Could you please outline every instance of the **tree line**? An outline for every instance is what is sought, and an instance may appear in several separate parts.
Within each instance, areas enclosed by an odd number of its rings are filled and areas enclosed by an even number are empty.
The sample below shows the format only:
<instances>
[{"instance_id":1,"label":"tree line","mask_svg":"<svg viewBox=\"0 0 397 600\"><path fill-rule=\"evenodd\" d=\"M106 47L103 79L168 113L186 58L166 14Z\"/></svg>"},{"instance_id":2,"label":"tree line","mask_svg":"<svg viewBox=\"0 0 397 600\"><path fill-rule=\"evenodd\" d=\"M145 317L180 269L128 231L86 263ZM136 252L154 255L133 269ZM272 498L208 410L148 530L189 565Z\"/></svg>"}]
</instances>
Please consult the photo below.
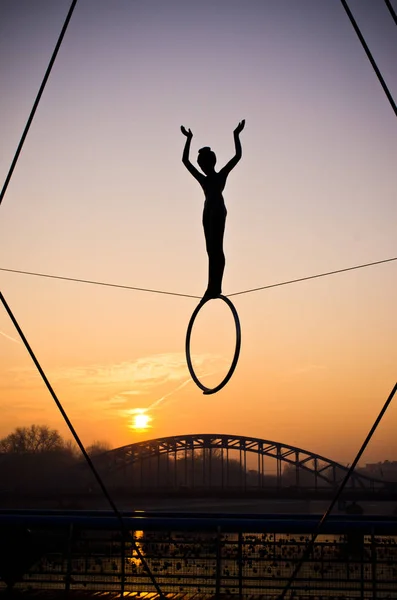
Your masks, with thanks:
<instances>
[{"instance_id":1,"label":"tree line","mask_svg":"<svg viewBox=\"0 0 397 600\"><path fill-rule=\"evenodd\" d=\"M55 453L69 455L70 458L77 459L81 457L81 452L77 445L71 440L65 440L57 430L45 425L32 424L26 427L18 427L11 433L0 440L0 454L32 454ZM97 440L85 448L90 456L95 456L105 452L111 449L109 442Z\"/></svg>"}]
</instances>

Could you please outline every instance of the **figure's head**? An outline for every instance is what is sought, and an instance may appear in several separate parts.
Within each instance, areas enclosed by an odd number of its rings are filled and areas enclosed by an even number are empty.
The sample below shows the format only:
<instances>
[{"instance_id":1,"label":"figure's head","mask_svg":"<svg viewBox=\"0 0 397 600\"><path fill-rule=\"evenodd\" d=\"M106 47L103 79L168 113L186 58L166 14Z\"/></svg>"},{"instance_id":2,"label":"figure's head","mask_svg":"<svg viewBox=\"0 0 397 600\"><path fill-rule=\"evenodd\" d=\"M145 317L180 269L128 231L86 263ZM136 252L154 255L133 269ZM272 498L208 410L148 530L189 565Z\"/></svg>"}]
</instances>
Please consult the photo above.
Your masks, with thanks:
<instances>
[{"instance_id":1,"label":"figure's head","mask_svg":"<svg viewBox=\"0 0 397 600\"><path fill-rule=\"evenodd\" d=\"M200 167L205 174L207 174L213 171L216 163L216 154L212 151L210 147L204 147L199 150L197 161Z\"/></svg>"}]
</instances>

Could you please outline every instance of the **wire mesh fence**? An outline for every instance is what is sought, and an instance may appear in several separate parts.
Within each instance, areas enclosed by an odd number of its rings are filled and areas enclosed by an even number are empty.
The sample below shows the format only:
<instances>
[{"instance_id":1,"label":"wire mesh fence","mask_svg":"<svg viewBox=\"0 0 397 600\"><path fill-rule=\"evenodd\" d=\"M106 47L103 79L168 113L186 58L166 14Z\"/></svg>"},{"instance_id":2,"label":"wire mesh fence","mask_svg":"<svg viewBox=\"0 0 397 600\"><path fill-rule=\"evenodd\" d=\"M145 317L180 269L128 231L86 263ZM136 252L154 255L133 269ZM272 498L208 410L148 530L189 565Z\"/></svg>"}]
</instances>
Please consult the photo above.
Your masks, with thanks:
<instances>
[{"instance_id":1,"label":"wire mesh fence","mask_svg":"<svg viewBox=\"0 0 397 600\"><path fill-rule=\"evenodd\" d=\"M30 524L28 516L19 527L0 525L2 550L0 557L1 588L12 587L17 590L102 591L150 593L156 592L134 545L138 546L163 593L174 594L248 597L253 595L276 600L302 557L311 536L312 524L300 518L292 533L287 530L292 520L277 525L268 518L252 521L252 527L237 517L228 520L227 531L222 525L222 519L206 518L203 527L199 526L200 519L172 518L167 529L168 517L153 520L131 518L130 538L120 532L115 521L96 519L94 527L89 516L75 520L70 518L61 523L52 517ZM375 599L397 598L397 521L393 521L394 530L378 532L370 522L352 518L339 526L333 521L331 531L319 536L310 555L301 568L291 588L291 598Z\"/></svg>"}]
</instances>

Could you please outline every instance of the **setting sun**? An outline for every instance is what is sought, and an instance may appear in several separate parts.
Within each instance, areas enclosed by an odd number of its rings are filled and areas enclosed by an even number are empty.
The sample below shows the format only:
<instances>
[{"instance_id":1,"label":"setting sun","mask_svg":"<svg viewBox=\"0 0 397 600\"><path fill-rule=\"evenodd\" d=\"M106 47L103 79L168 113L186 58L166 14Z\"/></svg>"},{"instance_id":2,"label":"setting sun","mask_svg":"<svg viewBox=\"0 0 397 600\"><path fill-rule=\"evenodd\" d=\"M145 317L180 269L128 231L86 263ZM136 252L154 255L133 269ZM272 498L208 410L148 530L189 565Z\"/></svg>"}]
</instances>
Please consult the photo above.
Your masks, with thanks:
<instances>
[{"instance_id":1,"label":"setting sun","mask_svg":"<svg viewBox=\"0 0 397 600\"><path fill-rule=\"evenodd\" d=\"M142 411L138 411L133 417L133 422L132 420L131 428L135 430L144 431L151 427L150 422L152 419L149 415Z\"/></svg>"}]
</instances>

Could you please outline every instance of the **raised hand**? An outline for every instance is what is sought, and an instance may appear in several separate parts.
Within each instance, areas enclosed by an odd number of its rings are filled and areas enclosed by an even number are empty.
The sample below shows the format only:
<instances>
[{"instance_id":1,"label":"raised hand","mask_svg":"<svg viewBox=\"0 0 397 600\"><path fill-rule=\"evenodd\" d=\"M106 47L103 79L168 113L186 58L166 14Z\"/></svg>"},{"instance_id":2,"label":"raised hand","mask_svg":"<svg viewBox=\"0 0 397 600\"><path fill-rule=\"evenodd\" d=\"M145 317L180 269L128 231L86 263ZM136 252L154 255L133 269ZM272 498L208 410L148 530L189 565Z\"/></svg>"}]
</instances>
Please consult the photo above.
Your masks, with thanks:
<instances>
[{"instance_id":1,"label":"raised hand","mask_svg":"<svg viewBox=\"0 0 397 600\"><path fill-rule=\"evenodd\" d=\"M239 135L244 128L245 126L245 120L241 120L243 121L240 121L237 127L235 128L234 133L238 135Z\"/></svg>"},{"instance_id":2,"label":"raised hand","mask_svg":"<svg viewBox=\"0 0 397 600\"><path fill-rule=\"evenodd\" d=\"M193 137L193 133L192 133L191 129L188 129L188 130L183 126L181 126L181 131L185 137L192 139L191 138Z\"/></svg>"}]
</instances>

